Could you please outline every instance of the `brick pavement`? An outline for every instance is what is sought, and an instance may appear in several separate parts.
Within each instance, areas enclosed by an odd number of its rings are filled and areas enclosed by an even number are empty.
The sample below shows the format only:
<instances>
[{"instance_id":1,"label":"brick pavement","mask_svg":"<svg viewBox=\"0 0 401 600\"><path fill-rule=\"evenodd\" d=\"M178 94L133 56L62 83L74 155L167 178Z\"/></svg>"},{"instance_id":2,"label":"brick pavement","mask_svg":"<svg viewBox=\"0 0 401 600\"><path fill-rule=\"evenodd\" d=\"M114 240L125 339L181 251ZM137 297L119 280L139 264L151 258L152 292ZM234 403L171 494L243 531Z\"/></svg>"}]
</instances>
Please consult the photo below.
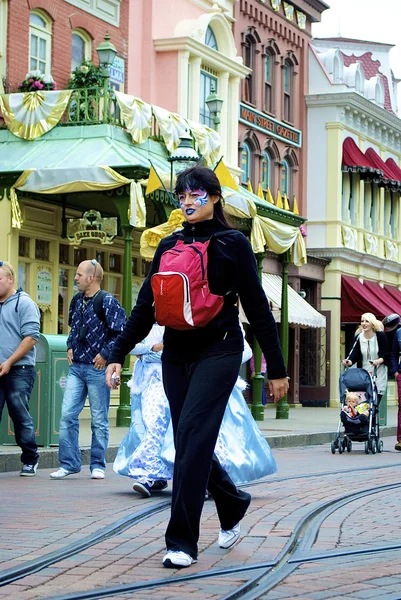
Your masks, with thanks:
<instances>
[{"instance_id":1,"label":"brick pavement","mask_svg":"<svg viewBox=\"0 0 401 600\"><path fill-rule=\"evenodd\" d=\"M178 578L197 572L274 560L288 542L294 527L304 515L321 503L352 491L399 481L400 453L392 451L393 439L384 439L386 452L380 455L365 455L363 450L332 456L328 446L320 446L274 450L280 471L274 476L250 486L253 500L242 526L243 535L239 543L227 552L216 547L218 522L212 500L206 502L202 522L199 563L179 573L177 581L172 585L120 595L116 594L113 598L196 600L221 599L248 579L248 574L243 573L183 583ZM89 471L86 467L81 474L62 481L51 481L48 477L50 470L40 469L34 479L21 478L14 472L0 474L1 526L0 549L0 571L76 542L105 526L168 497L168 491L145 501L132 492L130 479L116 476L109 467L105 481L94 481L89 478ZM0 598L21 599L54 598L63 594L156 579L177 577L176 571L161 568L168 509L111 538L0 589ZM269 599L325 600L363 598L395 599L401 597L401 562L396 551L379 554L329 559L302 564L283 582L264 596ZM325 520L313 548L316 552L398 543L401 506L396 502L401 492L397 490L363 498L341 508ZM318 473L327 474L323 476L310 476Z\"/></svg>"}]
</instances>

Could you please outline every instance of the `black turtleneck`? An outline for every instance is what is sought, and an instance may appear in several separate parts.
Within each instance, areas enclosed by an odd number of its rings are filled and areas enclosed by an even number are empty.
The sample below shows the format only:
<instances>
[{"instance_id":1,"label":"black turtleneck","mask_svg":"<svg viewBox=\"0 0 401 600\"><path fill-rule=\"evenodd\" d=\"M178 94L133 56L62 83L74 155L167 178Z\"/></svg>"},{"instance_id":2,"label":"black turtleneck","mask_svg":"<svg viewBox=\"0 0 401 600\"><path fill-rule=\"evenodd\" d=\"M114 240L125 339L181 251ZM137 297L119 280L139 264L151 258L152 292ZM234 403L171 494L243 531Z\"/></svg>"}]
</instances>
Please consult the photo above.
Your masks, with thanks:
<instances>
[{"instance_id":1,"label":"black turtleneck","mask_svg":"<svg viewBox=\"0 0 401 600\"><path fill-rule=\"evenodd\" d=\"M239 352L243 350L243 340L238 320L238 311L236 304L239 295L245 313L265 356L269 378L274 379L285 377L286 371L280 349L276 325L258 276L256 260L249 242L243 234L235 229L223 237L217 237L212 240L208 249L208 274L209 286L212 293L225 296L224 308L207 326L193 330L179 331L166 327L164 337L163 362L194 362L204 355ZM151 283L151 276L159 270L161 254L175 245L179 234L175 233L160 241L156 252L149 273L140 290L136 305L133 309L122 333L117 339L108 362L115 362L123 364L125 356L131 351L134 346L146 337L155 321ZM212 219L193 224L186 222L180 235L184 234L184 242L205 241L217 232L228 231L217 220Z\"/></svg>"}]
</instances>

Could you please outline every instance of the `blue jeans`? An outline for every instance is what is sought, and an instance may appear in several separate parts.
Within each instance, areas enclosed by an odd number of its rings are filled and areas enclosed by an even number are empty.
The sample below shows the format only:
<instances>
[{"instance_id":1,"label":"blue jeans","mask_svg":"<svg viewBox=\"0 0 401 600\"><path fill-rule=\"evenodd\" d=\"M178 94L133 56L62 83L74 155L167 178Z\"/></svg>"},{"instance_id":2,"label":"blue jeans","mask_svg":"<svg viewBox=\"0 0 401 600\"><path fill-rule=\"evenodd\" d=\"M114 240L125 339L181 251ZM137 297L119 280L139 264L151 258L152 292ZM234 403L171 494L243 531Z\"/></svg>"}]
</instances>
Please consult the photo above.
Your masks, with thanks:
<instances>
[{"instance_id":1,"label":"blue jeans","mask_svg":"<svg viewBox=\"0 0 401 600\"><path fill-rule=\"evenodd\" d=\"M67 377L65 391L62 406L62 412L59 431L59 458L60 466L71 472L79 472L81 468L81 457L79 445L79 416L85 404L86 397L88 397L91 415L91 427L92 433L90 467L91 471L95 468L106 469L106 453L109 435L108 413L110 401L110 389L106 386L105 377L105 369L98 370L91 364L74 362L71 366Z\"/></svg>"},{"instance_id":2,"label":"blue jeans","mask_svg":"<svg viewBox=\"0 0 401 600\"><path fill-rule=\"evenodd\" d=\"M4 405L6 404L10 416L13 422L16 442L22 451L21 460L23 464L36 464L39 456L35 436L35 431L32 417L29 412L29 400L35 380L36 374L33 366L25 366L22 368L18 366L10 368L9 373L0 377L0 422Z\"/></svg>"}]
</instances>

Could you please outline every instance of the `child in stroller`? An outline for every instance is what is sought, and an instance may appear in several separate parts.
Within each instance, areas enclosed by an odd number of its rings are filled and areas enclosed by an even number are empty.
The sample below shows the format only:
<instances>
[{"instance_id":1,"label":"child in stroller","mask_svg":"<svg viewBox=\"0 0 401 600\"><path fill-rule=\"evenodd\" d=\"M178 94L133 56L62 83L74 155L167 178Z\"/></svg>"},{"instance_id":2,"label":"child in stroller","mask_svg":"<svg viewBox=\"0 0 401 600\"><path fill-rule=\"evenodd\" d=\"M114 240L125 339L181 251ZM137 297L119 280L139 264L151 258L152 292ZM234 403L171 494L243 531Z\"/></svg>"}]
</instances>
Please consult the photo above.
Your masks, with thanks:
<instances>
[{"instance_id":1,"label":"child in stroller","mask_svg":"<svg viewBox=\"0 0 401 600\"><path fill-rule=\"evenodd\" d=\"M348 453L352 451L352 442L365 442L365 453L382 452L383 443L380 439L378 411L379 403L375 379L375 373L371 374L364 369L351 368L346 370L341 374L339 383L341 407L339 424L335 440L331 444L331 450L334 455L337 448L340 454L347 448Z\"/></svg>"}]
</instances>

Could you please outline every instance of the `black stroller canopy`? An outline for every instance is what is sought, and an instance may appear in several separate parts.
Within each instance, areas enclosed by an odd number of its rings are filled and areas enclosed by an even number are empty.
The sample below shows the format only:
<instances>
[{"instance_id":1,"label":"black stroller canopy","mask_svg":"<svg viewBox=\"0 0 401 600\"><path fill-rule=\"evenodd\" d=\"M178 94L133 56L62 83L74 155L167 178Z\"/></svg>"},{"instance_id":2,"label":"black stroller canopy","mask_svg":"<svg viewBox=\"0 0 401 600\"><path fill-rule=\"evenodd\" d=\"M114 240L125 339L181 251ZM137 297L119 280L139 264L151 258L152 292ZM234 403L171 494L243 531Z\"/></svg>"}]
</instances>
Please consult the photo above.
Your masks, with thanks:
<instances>
[{"instance_id":1,"label":"black stroller canopy","mask_svg":"<svg viewBox=\"0 0 401 600\"><path fill-rule=\"evenodd\" d=\"M339 385L340 397L343 402L347 390L365 392L366 400L370 403L372 401L374 394L372 377L366 369L350 368L344 371L340 377Z\"/></svg>"}]
</instances>

